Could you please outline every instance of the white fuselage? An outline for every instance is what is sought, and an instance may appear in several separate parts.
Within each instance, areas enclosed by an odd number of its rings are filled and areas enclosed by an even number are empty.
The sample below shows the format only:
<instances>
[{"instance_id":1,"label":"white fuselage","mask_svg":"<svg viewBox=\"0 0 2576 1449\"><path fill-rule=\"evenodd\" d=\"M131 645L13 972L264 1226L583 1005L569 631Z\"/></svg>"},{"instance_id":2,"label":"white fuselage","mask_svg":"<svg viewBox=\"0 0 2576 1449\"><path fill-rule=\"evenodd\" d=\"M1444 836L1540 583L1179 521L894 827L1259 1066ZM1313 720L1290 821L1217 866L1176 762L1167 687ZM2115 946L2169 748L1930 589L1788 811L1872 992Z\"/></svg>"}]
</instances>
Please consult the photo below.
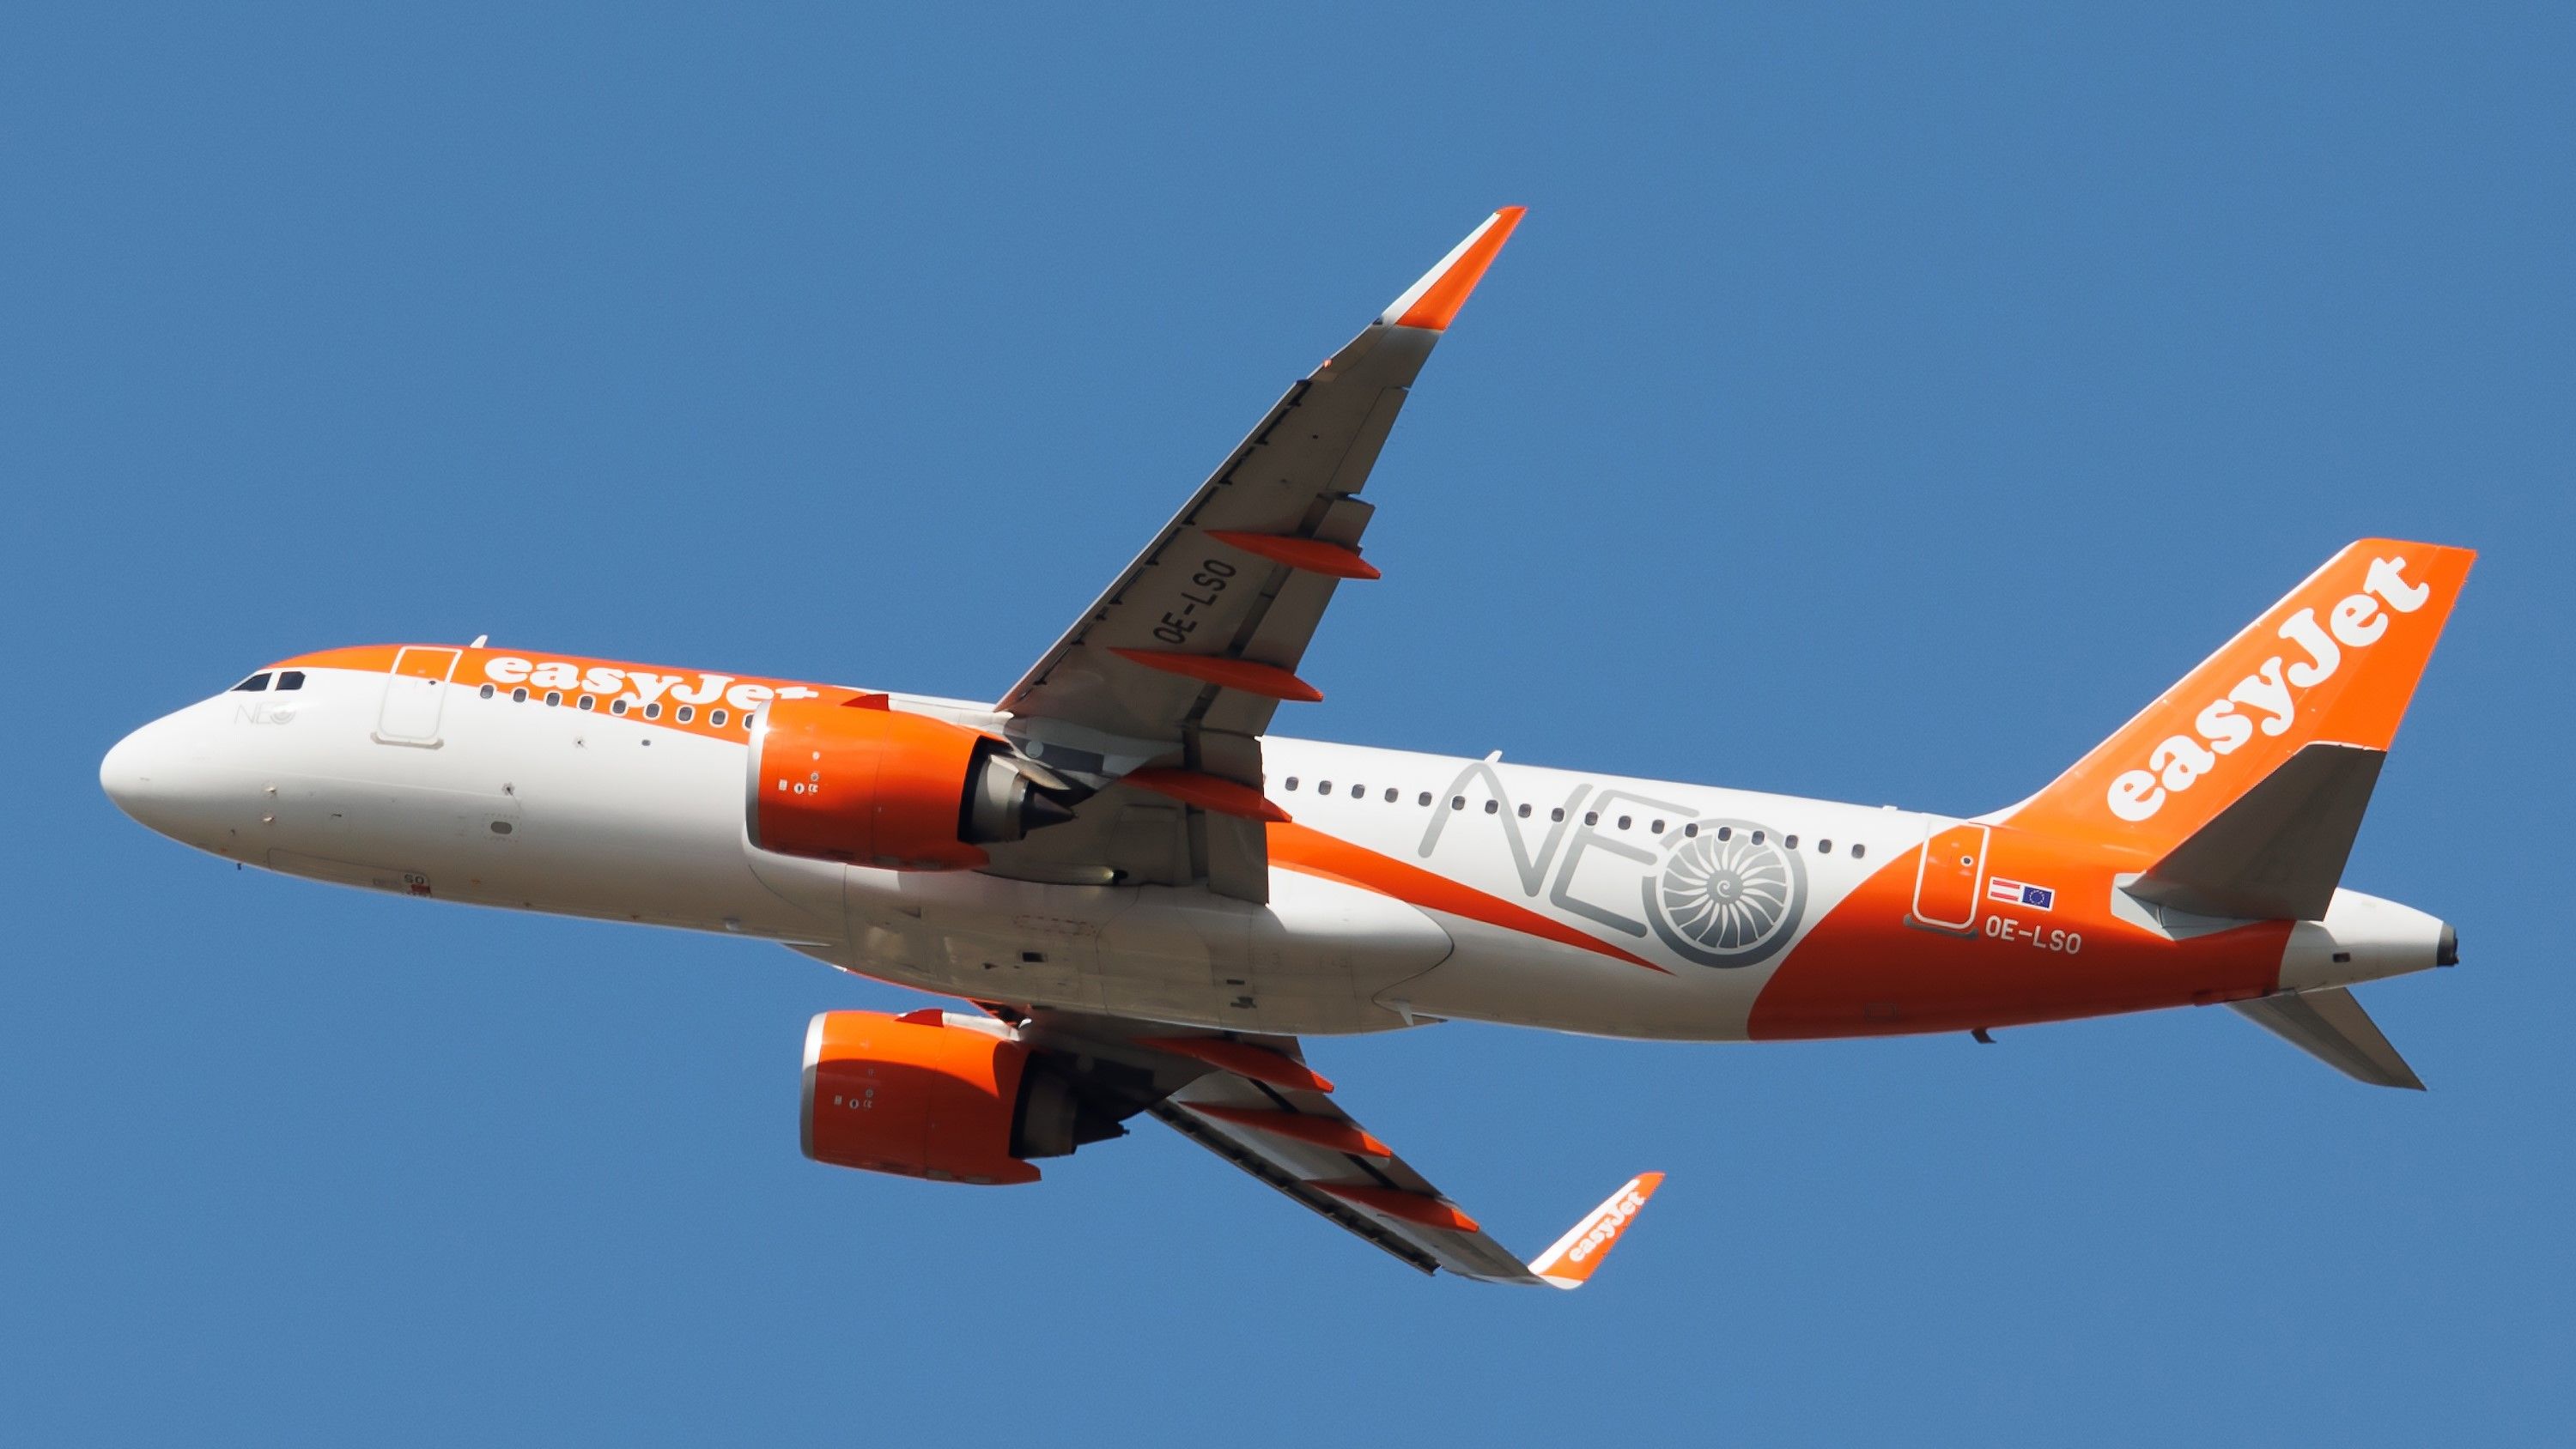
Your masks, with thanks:
<instances>
[{"instance_id":1,"label":"white fuselage","mask_svg":"<svg viewBox=\"0 0 2576 1449\"><path fill-rule=\"evenodd\" d=\"M457 677L399 706L386 673L310 664L295 691L227 692L138 729L106 758L101 779L118 803L155 830L229 859L286 873L439 899L766 938L871 977L945 994L1230 1029L1299 1034L1351 1033L1457 1017L1615 1036L1744 1039L1755 1003L1783 960L1844 900L1954 821L1910 812L1273 737L1264 742L1269 795L1293 814L1303 836L1363 863L1376 879L1332 856L1299 858L1274 834L1269 904L1256 906L1193 887L1038 883L972 871L896 871L762 852L745 838L746 734L557 703ZM1739 966L1696 958L1656 911L1676 848L1703 826L1794 850L1800 898L1776 945ZM989 728L981 706L897 696L894 705ZM2420 920L2403 921L2407 969L2432 963Z\"/></svg>"}]
</instances>

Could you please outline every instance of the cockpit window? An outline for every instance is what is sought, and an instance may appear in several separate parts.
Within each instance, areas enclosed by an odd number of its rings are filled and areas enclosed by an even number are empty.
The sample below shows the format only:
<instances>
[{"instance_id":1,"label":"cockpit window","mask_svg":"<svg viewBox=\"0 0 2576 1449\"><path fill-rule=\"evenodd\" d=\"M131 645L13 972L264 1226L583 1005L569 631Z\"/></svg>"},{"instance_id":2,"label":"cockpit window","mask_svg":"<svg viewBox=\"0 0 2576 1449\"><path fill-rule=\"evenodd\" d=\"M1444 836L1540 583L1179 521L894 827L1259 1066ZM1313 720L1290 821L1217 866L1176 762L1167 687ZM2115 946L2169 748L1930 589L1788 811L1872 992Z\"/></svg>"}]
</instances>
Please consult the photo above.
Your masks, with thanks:
<instances>
[{"instance_id":1,"label":"cockpit window","mask_svg":"<svg viewBox=\"0 0 2576 1449\"><path fill-rule=\"evenodd\" d=\"M278 691L290 691L302 689L305 680L305 673L299 670L287 670L279 673L275 687Z\"/></svg>"},{"instance_id":2,"label":"cockpit window","mask_svg":"<svg viewBox=\"0 0 2576 1449\"><path fill-rule=\"evenodd\" d=\"M230 692L262 692L268 688L271 680L271 674L264 671L253 675L234 686Z\"/></svg>"}]
</instances>

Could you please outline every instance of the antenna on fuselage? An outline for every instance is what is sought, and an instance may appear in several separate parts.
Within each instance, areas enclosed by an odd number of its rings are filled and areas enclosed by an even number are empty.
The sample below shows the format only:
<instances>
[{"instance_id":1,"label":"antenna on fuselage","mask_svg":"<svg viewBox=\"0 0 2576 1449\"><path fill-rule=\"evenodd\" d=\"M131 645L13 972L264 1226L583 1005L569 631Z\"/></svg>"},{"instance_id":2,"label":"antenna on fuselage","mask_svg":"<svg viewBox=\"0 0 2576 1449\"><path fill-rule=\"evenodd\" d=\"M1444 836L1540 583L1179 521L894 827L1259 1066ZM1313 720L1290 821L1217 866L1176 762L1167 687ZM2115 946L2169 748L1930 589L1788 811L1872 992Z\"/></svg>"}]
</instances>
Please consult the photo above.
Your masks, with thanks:
<instances>
[{"instance_id":1,"label":"antenna on fuselage","mask_svg":"<svg viewBox=\"0 0 2576 1449\"><path fill-rule=\"evenodd\" d=\"M471 642L468 647L477 649L485 647L490 636L486 634L478 634Z\"/></svg>"}]
</instances>

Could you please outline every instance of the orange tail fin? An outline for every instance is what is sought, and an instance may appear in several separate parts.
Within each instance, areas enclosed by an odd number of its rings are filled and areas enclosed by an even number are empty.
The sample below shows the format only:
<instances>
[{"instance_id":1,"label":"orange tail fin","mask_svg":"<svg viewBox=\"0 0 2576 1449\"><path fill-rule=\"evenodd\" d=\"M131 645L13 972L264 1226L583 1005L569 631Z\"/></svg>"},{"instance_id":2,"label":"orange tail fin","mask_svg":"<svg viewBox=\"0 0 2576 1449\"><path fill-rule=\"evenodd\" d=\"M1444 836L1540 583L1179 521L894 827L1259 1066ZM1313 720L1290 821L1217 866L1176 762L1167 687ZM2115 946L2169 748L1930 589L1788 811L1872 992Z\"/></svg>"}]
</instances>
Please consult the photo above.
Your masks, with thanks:
<instances>
[{"instance_id":1,"label":"orange tail fin","mask_svg":"<svg viewBox=\"0 0 2576 1449\"><path fill-rule=\"evenodd\" d=\"M2135 848L2143 860L2159 859L2307 744L2324 742L2385 751L2474 561L2473 550L2371 538L2346 547L2272 608L2044 789L2002 816L2016 826Z\"/></svg>"}]
</instances>

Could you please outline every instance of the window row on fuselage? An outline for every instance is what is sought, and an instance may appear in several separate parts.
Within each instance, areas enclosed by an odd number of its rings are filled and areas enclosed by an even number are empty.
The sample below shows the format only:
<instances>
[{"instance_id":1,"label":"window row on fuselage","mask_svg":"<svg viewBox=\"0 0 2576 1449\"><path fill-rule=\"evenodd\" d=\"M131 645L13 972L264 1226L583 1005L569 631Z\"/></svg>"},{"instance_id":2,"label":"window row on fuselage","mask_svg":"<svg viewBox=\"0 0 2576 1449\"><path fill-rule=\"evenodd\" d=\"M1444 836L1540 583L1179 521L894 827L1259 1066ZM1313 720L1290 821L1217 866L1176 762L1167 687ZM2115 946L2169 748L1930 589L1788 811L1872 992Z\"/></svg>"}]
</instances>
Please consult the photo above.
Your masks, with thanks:
<instances>
[{"instance_id":1,"label":"window row on fuselage","mask_svg":"<svg viewBox=\"0 0 2576 1449\"><path fill-rule=\"evenodd\" d=\"M1364 784L1354 783L1347 786L1348 799L1370 800L1371 790ZM1623 832L1635 828L1638 817L1624 813L1615 817L1613 828ZM1315 795L1333 797L1337 786L1330 780L1317 780L1311 788ZM1395 787L1385 787L1379 799L1383 804L1400 804L1403 792ZM1432 791L1418 791L1415 797L1415 808L1431 808L1437 799ZM1658 838L1667 833L1667 820L1651 819L1646 832ZM1836 851L1832 839L1817 839L1811 847L1821 854L1832 855ZM1284 793L1299 793L1302 778L1288 775L1282 782ZM1469 802L1465 795L1452 795L1446 804L1453 811L1465 811ZM1598 811L1585 811L1581 822L1588 827L1599 827L1603 819ZM1685 822L1680 829L1684 838L1696 838L1702 831L1697 822ZM1801 848L1798 834L1781 835L1780 844L1789 851ZM1848 854L1855 859L1865 858L1868 848L1859 842L1848 845ZM1502 802L1489 797L1483 801L1484 814L1499 814ZM1719 825L1714 831L1715 839L1732 840L1732 826ZM1521 819L1533 818L1533 806L1522 802L1514 813ZM1550 822L1564 822L1568 813L1560 806L1549 811ZM1749 834L1753 844L1763 844L1766 832L1756 829Z\"/></svg>"},{"instance_id":2,"label":"window row on fuselage","mask_svg":"<svg viewBox=\"0 0 2576 1449\"><path fill-rule=\"evenodd\" d=\"M561 707L567 698L564 691L550 690L534 693L525 685L511 688L508 697L513 703L525 703L535 699L550 707ZM654 700L636 710L625 697L610 700L609 710L613 715L625 716L632 712L649 721L659 721L665 712L662 703ZM722 706L707 710L706 724L720 729L734 722L747 730L753 721L754 711L745 710L736 715ZM697 709L692 704L676 705L672 718L678 723L689 724L697 719ZM573 696L574 706L580 710L591 711L597 709L598 697L588 692ZM486 683L479 687L479 697L486 699L496 698L497 689L494 684Z\"/></svg>"}]
</instances>

